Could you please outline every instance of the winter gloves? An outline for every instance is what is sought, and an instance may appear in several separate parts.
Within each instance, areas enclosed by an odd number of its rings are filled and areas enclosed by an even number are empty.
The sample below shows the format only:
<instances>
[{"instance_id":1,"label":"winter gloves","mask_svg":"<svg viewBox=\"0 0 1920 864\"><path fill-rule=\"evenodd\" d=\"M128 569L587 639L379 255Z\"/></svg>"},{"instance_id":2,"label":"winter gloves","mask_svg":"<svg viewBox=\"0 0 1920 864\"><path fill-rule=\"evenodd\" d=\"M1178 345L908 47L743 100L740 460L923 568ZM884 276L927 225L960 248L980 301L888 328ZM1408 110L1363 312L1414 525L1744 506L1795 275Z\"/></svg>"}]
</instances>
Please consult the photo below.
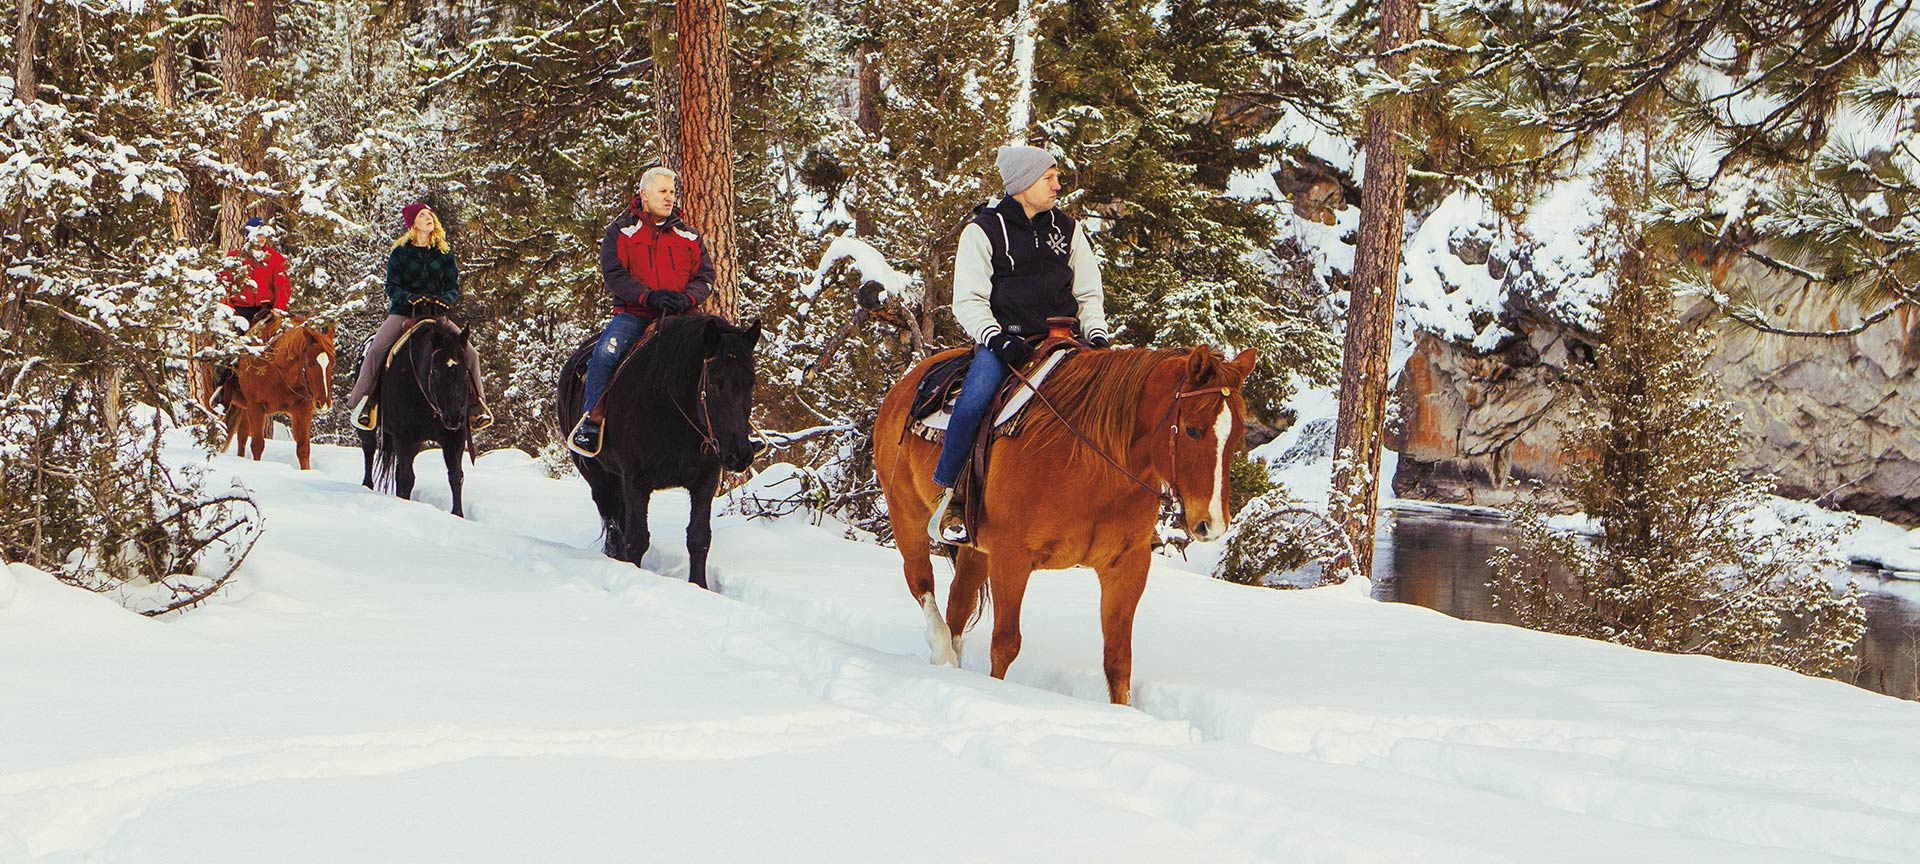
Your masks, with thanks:
<instances>
[{"instance_id":1,"label":"winter gloves","mask_svg":"<svg viewBox=\"0 0 1920 864\"><path fill-rule=\"evenodd\" d=\"M986 344L989 351L1009 369L1020 369L1031 357L1033 348L1022 338L1012 333L1002 332L990 338Z\"/></svg>"},{"instance_id":2,"label":"winter gloves","mask_svg":"<svg viewBox=\"0 0 1920 864\"><path fill-rule=\"evenodd\" d=\"M664 314L682 314L693 308L693 299L685 292L660 289L655 289L647 292L643 300L643 304Z\"/></svg>"}]
</instances>

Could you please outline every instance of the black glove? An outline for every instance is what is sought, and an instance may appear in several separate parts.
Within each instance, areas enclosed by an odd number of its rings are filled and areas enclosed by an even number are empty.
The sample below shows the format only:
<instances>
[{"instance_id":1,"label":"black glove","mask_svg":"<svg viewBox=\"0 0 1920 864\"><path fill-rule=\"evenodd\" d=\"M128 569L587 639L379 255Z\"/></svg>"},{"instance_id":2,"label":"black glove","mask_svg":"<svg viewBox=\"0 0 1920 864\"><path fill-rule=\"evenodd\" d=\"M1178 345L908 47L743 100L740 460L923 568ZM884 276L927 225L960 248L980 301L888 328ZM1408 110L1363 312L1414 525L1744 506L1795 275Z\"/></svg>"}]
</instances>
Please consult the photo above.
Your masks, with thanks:
<instances>
[{"instance_id":1,"label":"black glove","mask_svg":"<svg viewBox=\"0 0 1920 864\"><path fill-rule=\"evenodd\" d=\"M644 298L643 304L665 314L679 314L689 311L693 306L692 298L684 292L659 289L648 291Z\"/></svg>"},{"instance_id":2,"label":"black glove","mask_svg":"<svg viewBox=\"0 0 1920 864\"><path fill-rule=\"evenodd\" d=\"M1103 335L1095 335L1088 340L1088 344L1093 348L1098 349L1107 349L1111 347L1109 339Z\"/></svg>"},{"instance_id":3,"label":"black glove","mask_svg":"<svg viewBox=\"0 0 1920 864\"><path fill-rule=\"evenodd\" d=\"M986 344L987 349L1010 369L1018 369L1024 366L1031 357L1033 349L1023 338L1012 333L1002 332L992 337Z\"/></svg>"}]
</instances>

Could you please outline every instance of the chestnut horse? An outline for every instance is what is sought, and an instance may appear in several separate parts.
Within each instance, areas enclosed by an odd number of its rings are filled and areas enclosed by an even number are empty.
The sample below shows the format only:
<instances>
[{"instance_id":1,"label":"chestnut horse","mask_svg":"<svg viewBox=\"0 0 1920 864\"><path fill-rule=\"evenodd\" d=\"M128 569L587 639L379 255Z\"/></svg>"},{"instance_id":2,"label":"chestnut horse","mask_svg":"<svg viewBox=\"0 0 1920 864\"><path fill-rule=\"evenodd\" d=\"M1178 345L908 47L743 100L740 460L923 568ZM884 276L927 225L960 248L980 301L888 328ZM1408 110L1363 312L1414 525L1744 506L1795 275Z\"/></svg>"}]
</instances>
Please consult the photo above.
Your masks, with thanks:
<instances>
[{"instance_id":1,"label":"chestnut horse","mask_svg":"<svg viewBox=\"0 0 1920 864\"><path fill-rule=\"evenodd\" d=\"M237 441L235 454L245 456L251 442L251 458L260 461L272 415L288 414L301 470L310 469L312 419L317 412L331 410L331 373L335 357L335 327L330 324L324 331L308 326L304 318L289 319L268 341L262 355L239 358L228 386L231 398L226 417L229 436Z\"/></svg>"},{"instance_id":2,"label":"chestnut horse","mask_svg":"<svg viewBox=\"0 0 1920 864\"><path fill-rule=\"evenodd\" d=\"M1112 703L1129 703L1133 618L1146 581L1163 489L1169 489L1190 534L1204 541L1220 538L1229 526L1227 467L1244 434L1244 406L1240 388L1257 359L1251 348L1229 362L1209 347L1171 350L1084 350L1052 372L1027 410L1022 432L994 444L974 546L959 549L944 621L935 598L927 524L940 489L930 479L941 447L907 431L910 404L925 370L954 351L924 360L890 390L874 422L875 465L886 499L909 591L924 611L932 663L959 666L961 635L975 614L982 591L991 597L994 619L990 653L992 676L1002 678L1020 650L1020 607L1032 570L1090 566L1100 582L1105 674Z\"/></svg>"}]
</instances>

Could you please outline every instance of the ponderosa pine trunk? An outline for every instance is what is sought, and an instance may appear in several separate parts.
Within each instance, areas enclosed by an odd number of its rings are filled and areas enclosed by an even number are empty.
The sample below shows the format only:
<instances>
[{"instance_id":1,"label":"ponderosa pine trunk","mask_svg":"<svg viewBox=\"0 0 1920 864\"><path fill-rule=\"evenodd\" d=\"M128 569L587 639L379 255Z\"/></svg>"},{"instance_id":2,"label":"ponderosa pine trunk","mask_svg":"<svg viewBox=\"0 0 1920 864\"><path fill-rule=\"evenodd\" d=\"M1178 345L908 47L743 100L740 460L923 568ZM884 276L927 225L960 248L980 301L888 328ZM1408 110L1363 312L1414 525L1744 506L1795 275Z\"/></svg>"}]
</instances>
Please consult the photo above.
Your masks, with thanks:
<instances>
[{"instance_id":1,"label":"ponderosa pine trunk","mask_svg":"<svg viewBox=\"0 0 1920 864\"><path fill-rule=\"evenodd\" d=\"M225 100L229 107L239 109L263 95L266 66L272 59L275 21L273 0L221 0L221 13L227 20L222 30L221 49L221 74ZM273 134L249 108L248 114L224 143L223 159L251 176L261 170ZM219 220L219 240L223 250L239 249L242 244L242 230L253 195L240 183L229 180L222 184Z\"/></svg>"},{"instance_id":2,"label":"ponderosa pine trunk","mask_svg":"<svg viewBox=\"0 0 1920 864\"><path fill-rule=\"evenodd\" d=\"M680 93L683 210L694 227L701 235L715 266L714 292L708 303L709 311L733 321L738 316L738 270L734 257L734 200L733 151L730 136L732 122L726 0L678 0L676 7Z\"/></svg>"},{"instance_id":3,"label":"ponderosa pine trunk","mask_svg":"<svg viewBox=\"0 0 1920 864\"><path fill-rule=\"evenodd\" d=\"M1401 140L1410 126L1411 100L1403 94L1387 94L1371 102L1365 110L1363 143L1366 164L1342 368L1335 449L1333 518L1340 523L1357 559L1348 563L1360 578L1371 577L1380 479L1379 474L1388 382L1388 368L1404 232L1408 153ZM1417 0L1383 0L1380 8L1381 28L1376 41L1380 73L1397 80L1407 70L1410 52L1395 50L1415 40L1418 26Z\"/></svg>"},{"instance_id":4,"label":"ponderosa pine trunk","mask_svg":"<svg viewBox=\"0 0 1920 864\"><path fill-rule=\"evenodd\" d=\"M669 12L662 7L656 7L650 19L649 36L652 53L652 99L659 164L677 173L683 170L681 146L681 125L679 72L676 50L675 25Z\"/></svg>"}]
</instances>

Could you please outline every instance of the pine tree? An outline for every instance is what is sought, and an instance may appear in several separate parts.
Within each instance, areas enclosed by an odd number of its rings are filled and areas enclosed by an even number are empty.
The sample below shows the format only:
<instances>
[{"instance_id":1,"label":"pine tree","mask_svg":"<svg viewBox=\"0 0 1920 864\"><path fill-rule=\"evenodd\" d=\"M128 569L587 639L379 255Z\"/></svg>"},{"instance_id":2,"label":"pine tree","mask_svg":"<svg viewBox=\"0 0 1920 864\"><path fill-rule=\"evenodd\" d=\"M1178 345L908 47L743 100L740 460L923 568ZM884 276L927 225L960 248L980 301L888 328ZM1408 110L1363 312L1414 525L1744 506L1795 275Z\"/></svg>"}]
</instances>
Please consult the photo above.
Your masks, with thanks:
<instances>
[{"instance_id":1,"label":"pine tree","mask_svg":"<svg viewBox=\"0 0 1920 864\"><path fill-rule=\"evenodd\" d=\"M1602 307L1598 355L1591 369L1573 370L1566 387L1573 406L1562 442L1577 459L1566 492L1600 529L1592 542L1552 528L1539 505L1523 506L1516 517L1521 542L1494 557L1496 597L1530 627L1656 650L1771 663L1815 674L1834 670L1847 661L1865 626L1856 585L1836 597L1823 575L1843 566L1828 531L1796 528L1770 530L1754 520L1765 507L1769 478L1743 476L1731 467L1740 460L1739 420L1721 400L1707 367L1708 336L1679 327L1666 269L1648 251L1649 239L1626 203L1645 179L1622 172L1610 177L1615 204L1595 253L1608 262L1613 291Z\"/></svg>"}]
</instances>

